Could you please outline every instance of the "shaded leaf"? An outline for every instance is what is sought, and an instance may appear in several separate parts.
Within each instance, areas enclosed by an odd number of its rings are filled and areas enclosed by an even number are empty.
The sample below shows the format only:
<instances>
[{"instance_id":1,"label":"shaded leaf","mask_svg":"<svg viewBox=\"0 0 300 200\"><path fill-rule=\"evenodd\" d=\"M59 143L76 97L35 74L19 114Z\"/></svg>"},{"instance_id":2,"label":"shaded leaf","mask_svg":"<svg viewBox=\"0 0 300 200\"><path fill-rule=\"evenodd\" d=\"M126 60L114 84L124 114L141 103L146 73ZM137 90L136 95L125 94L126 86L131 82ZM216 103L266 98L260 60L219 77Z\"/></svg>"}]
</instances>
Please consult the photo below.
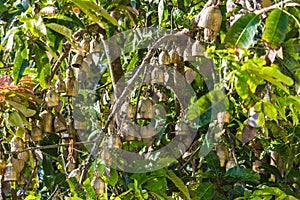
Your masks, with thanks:
<instances>
[{"instance_id":1,"label":"shaded leaf","mask_svg":"<svg viewBox=\"0 0 300 200\"><path fill-rule=\"evenodd\" d=\"M257 133L255 128L248 126L244 126L242 130L242 139L243 143L246 143L252 140L256 135L256 133Z\"/></svg>"},{"instance_id":2,"label":"shaded leaf","mask_svg":"<svg viewBox=\"0 0 300 200\"><path fill-rule=\"evenodd\" d=\"M288 24L288 17L286 13L285 13L280 9L273 9L267 18L266 23L266 24L262 37L263 40L269 44L272 49L277 49L283 42L285 38L286 33Z\"/></svg>"},{"instance_id":3,"label":"shaded leaf","mask_svg":"<svg viewBox=\"0 0 300 200\"><path fill-rule=\"evenodd\" d=\"M72 30L62 25L55 23L49 23L45 25L47 26L47 27L60 34L64 36L69 40L71 40L72 34Z\"/></svg>"},{"instance_id":4,"label":"shaded leaf","mask_svg":"<svg viewBox=\"0 0 300 200\"><path fill-rule=\"evenodd\" d=\"M24 127L24 124L22 118L19 113L18 111L14 111L9 114L9 119L8 117L9 122L12 126L23 127Z\"/></svg>"},{"instance_id":5,"label":"shaded leaf","mask_svg":"<svg viewBox=\"0 0 300 200\"><path fill-rule=\"evenodd\" d=\"M216 185L213 184L209 182L205 182L203 183L198 187L196 191L197 195L195 198L195 200L208 200L213 199L214 196L215 198Z\"/></svg>"},{"instance_id":6,"label":"shaded leaf","mask_svg":"<svg viewBox=\"0 0 300 200\"><path fill-rule=\"evenodd\" d=\"M254 42L254 36L256 32L258 24L259 24L259 15L256 15L252 13L245 15L238 19L232 26L228 31L225 38L225 42L228 46L232 47L249 48Z\"/></svg>"},{"instance_id":7,"label":"shaded leaf","mask_svg":"<svg viewBox=\"0 0 300 200\"><path fill-rule=\"evenodd\" d=\"M185 197L189 200L191 199L190 196L189 191L184 182L171 170L166 170L166 177L173 182L178 189L183 193Z\"/></svg>"},{"instance_id":8,"label":"shaded leaf","mask_svg":"<svg viewBox=\"0 0 300 200\"><path fill-rule=\"evenodd\" d=\"M30 117L34 115L35 115L36 111L28 108L26 107L22 104L18 103L14 101L8 100L5 101L8 103L16 109L20 111L25 117Z\"/></svg>"},{"instance_id":9,"label":"shaded leaf","mask_svg":"<svg viewBox=\"0 0 300 200\"><path fill-rule=\"evenodd\" d=\"M249 182L247 181L253 182L258 181L260 179L260 175L256 172L252 171L254 170L244 168L236 167L232 167L234 168L230 168L226 173L227 179L229 181L238 182L236 181Z\"/></svg>"}]
</instances>

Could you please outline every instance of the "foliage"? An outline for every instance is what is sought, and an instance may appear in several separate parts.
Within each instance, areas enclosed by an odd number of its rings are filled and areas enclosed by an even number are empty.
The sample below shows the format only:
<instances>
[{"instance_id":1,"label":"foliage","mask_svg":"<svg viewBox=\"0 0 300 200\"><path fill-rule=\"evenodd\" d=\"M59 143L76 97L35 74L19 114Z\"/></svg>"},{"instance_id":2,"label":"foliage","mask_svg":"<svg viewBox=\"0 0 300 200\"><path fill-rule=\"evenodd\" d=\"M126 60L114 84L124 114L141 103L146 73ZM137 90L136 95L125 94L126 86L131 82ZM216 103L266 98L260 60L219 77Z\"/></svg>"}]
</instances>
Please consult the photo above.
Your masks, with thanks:
<instances>
[{"instance_id":1,"label":"foliage","mask_svg":"<svg viewBox=\"0 0 300 200\"><path fill-rule=\"evenodd\" d=\"M1 199L141 199L300 199L300 153L300 126L299 122L300 106L300 50L300 20L299 3L295 1L256 1L220 1L219 7L222 13L222 24L215 38L206 36L208 29L197 26L203 10L212 5L212 1L164 0L144 1L64 0L27 0L9 1L0 0L0 137ZM155 118L155 127L159 132L149 140L128 139L120 133L121 128L110 122L109 116L118 100L125 101L117 91L127 91L124 87L135 74L130 70L140 70L138 66L154 57L159 57L161 50L169 50L170 44L154 45L165 38L164 29L186 33L193 41L198 40L205 49L204 56L196 57L197 65L183 59L180 64L166 66L183 74L195 93L189 104L186 119L182 115L176 94L168 87L151 88L152 100L163 90L167 98L166 102L157 100L156 106L166 111L165 118ZM126 168L133 163L120 159L118 153L106 147L100 139L120 135L123 150L143 155L170 144L177 134L176 126L182 120L188 120L189 130L196 130L196 136L179 158L160 169L142 173L126 172ZM78 96L73 98L60 96L59 106L47 107L46 93L54 89L57 81L70 78L70 69L74 69L77 83L81 86L91 86L93 90L81 89ZM118 33L147 27L162 31L152 36L152 41L140 40L129 34L124 47L115 49L115 43L122 47L122 39ZM45 131L45 119L41 114L46 109L56 116L51 121L65 119L66 131L58 133ZM128 94L133 107L138 107L149 86L141 84ZM86 68L70 68L77 56L85 56ZM93 160L89 150L90 144L98 144L101 150L97 159ZM9 162L18 173L15 181L7 181ZM87 131L73 128L72 113L77 123L87 121ZM136 112L133 120L141 127L151 123L146 120L137 119ZM39 128L44 130L41 140L34 140L33 135ZM113 157L124 170L116 170L111 161ZM83 113L76 113L77 101L84 102L80 109ZM120 52L114 61L109 59L111 52ZM100 64L95 62L89 52L101 58ZM208 74L213 73L213 86L208 84ZM150 45L143 49L136 48L145 44ZM151 161L143 164L151 169ZM87 85L96 78L96 85ZM220 144L223 148L221 153L218 148ZM168 75L174 79L176 73ZM267 2L274 6L265 7ZM117 80L123 83L117 86ZM105 188L98 188L103 183ZM106 54L101 54L103 48ZM169 162L167 156L164 161Z\"/></svg>"}]
</instances>

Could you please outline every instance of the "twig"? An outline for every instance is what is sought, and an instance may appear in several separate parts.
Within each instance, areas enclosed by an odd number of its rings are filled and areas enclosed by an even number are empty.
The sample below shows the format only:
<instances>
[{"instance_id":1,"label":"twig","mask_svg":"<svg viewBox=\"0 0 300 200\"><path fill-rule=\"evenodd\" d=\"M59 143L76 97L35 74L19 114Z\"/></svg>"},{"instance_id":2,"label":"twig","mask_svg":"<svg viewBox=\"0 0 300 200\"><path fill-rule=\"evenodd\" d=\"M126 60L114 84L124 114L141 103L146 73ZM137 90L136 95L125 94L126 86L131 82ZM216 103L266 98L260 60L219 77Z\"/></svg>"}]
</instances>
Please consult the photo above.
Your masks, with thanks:
<instances>
[{"instance_id":1,"label":"twig","mask_svg":"<svg viewBox=\"0 0 300 200\"><path fill-rule=\"evenodd\" d=\"M24 188L22 192L18 197L18 199L23 199L24 196L29 186L34 175L36 170L37 170L37 160L34 150L32 150L32 155L34 162L34 166L30 176L25 187Z\"/></svg>"},{"instance_id":2,"label":"twig","mask_svg":"<svg viewBox=\"0 0 300 200\"><path fill-rule=\"evenodd\" d=\"M281 8L283 4L285 4L284 7L289 7L300 6L300 4L294 3L286 4L293 1L294 0L286 0L281 2L280 2L271 6L264 8L263 9L254 11L255 14L259 15L261 14L269 11L276 8Z\"/></svg>"}]
</instances>

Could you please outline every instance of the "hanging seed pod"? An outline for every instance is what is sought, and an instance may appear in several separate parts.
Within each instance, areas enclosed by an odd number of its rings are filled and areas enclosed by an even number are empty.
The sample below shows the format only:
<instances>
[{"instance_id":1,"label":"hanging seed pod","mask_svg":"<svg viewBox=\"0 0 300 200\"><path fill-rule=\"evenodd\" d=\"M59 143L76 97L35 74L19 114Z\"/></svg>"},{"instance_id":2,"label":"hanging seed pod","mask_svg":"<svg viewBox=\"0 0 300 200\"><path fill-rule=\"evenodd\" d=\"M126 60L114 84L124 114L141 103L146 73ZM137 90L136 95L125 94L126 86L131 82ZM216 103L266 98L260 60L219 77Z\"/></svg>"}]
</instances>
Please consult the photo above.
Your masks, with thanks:
<instances>
[{"instance_id":1,"label":"hanging seed pod","mask_svg":"<svg viewBox=\"0 0 300 200\"><path fill-rule=\"evenodd\" d=\"M39 141L43 140L43 136L42 138L43 133L40 125L39 127L38 125L34 123L32 124L31 137L32 141L36 142Z\"/></svg>"},{"instance_id":2,"label":"hanging seed pod","mask_svg":"<svg viewBox=\"0 0 300 200\"><path fill-rule=\"evenodd\" d=\"M59 133L67 130L67 127L65 119L58 113L57 112L54 120L54 131L55 133Z\"/></svg>"},{"instance_id":3,"label":"hanging seed pod","mask_svg":"<svg viewBox=\"0 0 300 200\"><path fill-rule=\"evenodd\" d=\"M66 88L66 92L62 95L69 97L74 97L78 95L78 84L74 75L74 71L69 67L67 70L67 76L65 80Z\"/></svg>"},{"instance_id":4,"label":"hanging seed pod","mask_svg":"<svg viewBox=\"0 0 300 200\"><path fill-rule=\"evenodd\" d=\"M90 50L90 39L87 37L86 37L81 41L80 45L82 49L86 52L89 52Z\"/></svg>"},{"instance_id":5,"label":"hanging seed pod","mask_svg":"<svg viewBox=\"0 0 300 200\"><path fill-rule=\"evenodd\" d=\"M189 132L190 131L189 128L188 124L181 119L179 119L177 124L175 126L175 130L177 135L187 135Z\"/></svg>"},{"instance_id":6,"label":"hanging seed pod","mask_svg":"<svg viewBox=\"0 0 300 200\"><path fill-rule=\"evenodd\" d=\"M160 53L158 58L159 64L164 65L169 65L170 63L170 56L166 50L162 50L162 52Z\"/></svg>"},{"instance_id":7,"label":"hanging seed pod","mask_svg":"<svg viewBox=\"0 0 300 200\"><path fill-rule=\"evenodd\" d=\"M212 6L205 8L201 16L198 25L200 27L209 29L215 32L218 32L221 26L222 20L222 15L221 11L218 6Z\"/></svg>"},{"instance_id":8,"label":"hanging seed pod","mask_svg":"<svg viewBox=\"0 0 300 200\"><path fill-rule=\"evenodd\" d=\"M146 96L143 96L141 101L139 101L138 108L137 118L140 119L151 119L153 117L153 113L152 112L153 106L152 102L148 97L148 95L144 95Z\"/></svg>"},{"instance_id":9,"label":"hanging seed pod","mask_svg":"<svg viewBox=\"0 0 300 200\"><path fill-rule=\"evenodd\" d=\"M59 74L59 77L55 84L55 89L57 93L65 93L66 91L66 85L64 81L63 82L63 78L62 74Z\"/></svg>"},{"instance_id":10,"label":"hanging seed pod","mask_svg":"<svg viewBox=\"0 0 300 200\"><path fill-rule=\"evenodd\" d=\"M46 94L45 100L47 107L55 107L59 105L59 96L52 88L51 86L50 89L49 88Z\"/></svg>"},{"instance_id":11,"label":"hanging seed pod","mask_svg":"<svg viewBox=\"0 0 300 200\"><path fill-rule=\"evenodd\" d=\"M117 149L122 148L122 144L120 136L118 135L112 134L114 135L110 135L110 137L108 139L108 148L111 149L115 149L113 148Z\"/></svg>"},{"instance_id":12,"label":"hanging seed pod","mask_svg":"<svg viewBox=\"0 0 300 200\"><path fill-rule=\"evenodd\" d=\"M11 141L10 143L11 147L11 151L20 151L24 150L24 140L23 142L22 138L15 136L14 136Z\"/></svg>"},{"instance_id":13,"label":"hanging seed pod","mask_svg":"<svg viewBox=\"0 0 300 200\"><path fill-rule=\"evenodd\" d=\"M164 80L164 75L165 77L163 69L161 69L161 68L157 66L157 67L154 68L151 74L151 80L152 84L157 83L164 83L165 79Z\"/></svg>"},{"instance_id":14,"label":"hanging seed pod","mask_svg":"<svg viewBox=\"0 0 300 200\"><path fill-rule=\"evenodd\" d=\"M42 125L44 132L49 133L53 132L53 116L52 112L48 110L44 110L39 116L41 117L42 121Z\"/></svg>"},{"instance_id":15,"label":"hanging seed pod","mask_svg":"<svg viewBox=\"0 0 300 200\"><path fill-rule=\"evenodd\" d=\"M98 176L94 176L94 177L91 182L91 186L92 186L97 196L98 195L103 194L105 191L105 182Z\"/></svg>"},{"instance_id":16,"label":"hanging seed pod","mask_svg":"<svg viewBox=\"0 0 300 200\"><path fill-rule=\"evenodd\" d=\"M110 166L112 164L112 160L110 152L108 148L107 144L104 144L102 148L101 157L101 158L104 162L106 165Z\"/></svg>"},{"instance_id":17,"label":"hanging seed pod","mask_svg":"<svg viewBox=\"0 0 300 200\"><path fill-rule=\"evenodd\" d=\"M205 49L201 44L199 40L196 40L192 46L192 56L197 57L205 56L204 55L205 51Z\"/></svg>"},{"instance_id":18,"label":"hanging seed pod","mask_svg":"<svg viewBox=\"0 0 300 200\"><path fill-rule=\"evenodd\" d=\"M204 31L204 40L207 41L211 42L211 41L215 40L217 36L217 32L214 31L207 28L205 28Z\"/></svg>"},{"instance_id":19,"label":"hanging seed pod","mask_svg":"<svg viewBox=\"0 0 300 200\"><path fill-rule=\"evenodd\" d=\"M219 143L216 147L216 152L219 158L220 162L220 166L223 167L225 166L225 163L228 159L228 151L226 147L225 147L223 143Z\"/></svg>"},{"instance_id":20,"label":"hanging seed pod","mask_svg":"<svg viewBox=\"0 0 300 200\"><path fill-rule=\"evenodd\" d=\"M130 123L123 123L122 126L121 130L122 132L123 137L124 135L124 140L128 141L132 141L136 140L136 136L140 136L139 135L137 131L135 126L133 126L133 124L129 122Z\"/></svg>"},{"instance_id":21,"label":"hanging seed pod","mask_svg":"<svg viewBox=\"0 0 300 200\"><path fill-rule=\"evenodd\" d=\"M173 45L172 51L171 49L170 54L170 63L173 64L178 64L180 59L180 57L177 51Z\"/></svg>"},{"instance_id":22,"label":"hanging seed pod","mask_svg":"<svg viewBox=\"0 0 300 200\"><path fill-rule=\"evenodd\" d=\"M237 166L237 165L233 158L231 158L227 161L226 166L226 171L227 171L232 168Z\"/></svg>"},{"instance_id":23,"label":"hanging seed pod","mask_svg":"<svg viewBox=\"0 0 300 200\"><path fill-rule=\"evenodd\" d=\"M84 56L82 52L78 51L75 55L72 60L72 66L76 68L81 68L81 66L83 62Z\"/></svg>"},{"instance_id":24,"label":"hanging seed pod","mask_svg":"<svg viewBox=\"0 0 300 200\"><path fill-rule=\"evenodd\" d=\"M8 162L8 163L5 168L4 171L5 172L4 175L4 181L9 181L11 182L19 180L18 179L18 177L17 173L12 164L11 157L9 157Z\"/></svg>"}]
</instances>

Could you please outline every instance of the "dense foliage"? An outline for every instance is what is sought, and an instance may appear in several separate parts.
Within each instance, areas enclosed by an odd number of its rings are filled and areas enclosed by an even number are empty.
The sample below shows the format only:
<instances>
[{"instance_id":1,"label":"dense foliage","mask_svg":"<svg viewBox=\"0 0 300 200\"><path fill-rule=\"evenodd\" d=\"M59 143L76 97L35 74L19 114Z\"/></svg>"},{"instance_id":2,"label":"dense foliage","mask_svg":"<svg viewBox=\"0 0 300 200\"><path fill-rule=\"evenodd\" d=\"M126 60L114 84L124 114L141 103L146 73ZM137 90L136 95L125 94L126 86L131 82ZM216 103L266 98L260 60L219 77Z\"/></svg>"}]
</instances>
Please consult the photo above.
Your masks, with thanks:
<instances>
[{"instance_id":1,"label":"dense foliage","mask_svg":"<svg viewBox=\"0 0 300 200\"><path fill-rule=\"evenodd\" d=\"M81 0L0 0L0 143L0 170L1 188L0 199L202 199L300 199L300 95L300 19L299 2L290 0L233 1L159 0L148 1L138 0L127 1ZM163 162L169 165L156 168L160 163L148 159L142 168L149 168L147 172L136 169L137 173L125 169L134 166L135 160L122 160L114 150L120 148L126 151L146 156L155 150L168 146L177 135L189 146L178 147L181 155L170 163L167 156ZM157 134L153 135L144 129L136 137L128 136L126 132L135 132L134 128L120 122L119 117L130 108L139 109L130 113L133 122L141 127L154 123ZM188 100L184 89L191 87L194 93L192 98ZM149 75L162 84L146 84ZM149 111L152 104L155 112L163 111L163 117L158 114L154 117ZM163 72L156 77L158 70L156 63L164 65ZM152 100L146 109L140 106L148 100ZM177 84L177 92L166 86ZM181 76L186 78L186 86L179 81ZM148 36L137 38L144 30ZM178 126L185 121L188 127ZM188 101L183 104L181 96ZM154 68L146 67L149 62Z\"/></svg>"}]
</instances>

